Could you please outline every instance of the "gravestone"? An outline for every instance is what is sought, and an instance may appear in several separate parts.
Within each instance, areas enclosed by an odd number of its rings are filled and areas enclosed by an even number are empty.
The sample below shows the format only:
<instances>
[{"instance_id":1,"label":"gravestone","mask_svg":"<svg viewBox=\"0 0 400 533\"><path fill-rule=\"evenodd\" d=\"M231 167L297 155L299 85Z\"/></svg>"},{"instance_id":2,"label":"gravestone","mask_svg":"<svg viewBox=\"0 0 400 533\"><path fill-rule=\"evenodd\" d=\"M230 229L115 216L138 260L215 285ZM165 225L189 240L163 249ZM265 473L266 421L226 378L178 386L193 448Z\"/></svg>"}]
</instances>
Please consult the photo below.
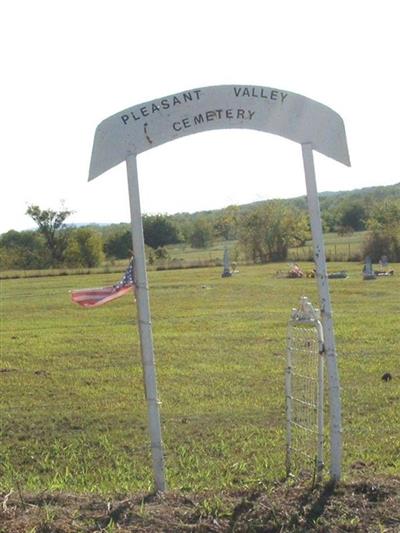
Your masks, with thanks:
<instances>
[{"instance_id":1,"label":"gravestone","mask_svg":"<svg viewBox=\"0 0 400 533\"><path fill-rule=\"evenodd\" d=\"M232 275L232 270L230 265L229 252L226 246L224 250L223 270L222 275L220 275L224 278L233 276Z\"/></svg>"},{"instance_id":2,"label":"gravestone","mask_svg":"<svg viewBox=\"0 0 400 533\"><path fill-rule=\"evenodd\" d=\"M371 258L368 255L365 259L364 263L363 272L363 279L366 280L371 280L376 279L376 276L373 269Z\"/></svg>"}]
</instances>

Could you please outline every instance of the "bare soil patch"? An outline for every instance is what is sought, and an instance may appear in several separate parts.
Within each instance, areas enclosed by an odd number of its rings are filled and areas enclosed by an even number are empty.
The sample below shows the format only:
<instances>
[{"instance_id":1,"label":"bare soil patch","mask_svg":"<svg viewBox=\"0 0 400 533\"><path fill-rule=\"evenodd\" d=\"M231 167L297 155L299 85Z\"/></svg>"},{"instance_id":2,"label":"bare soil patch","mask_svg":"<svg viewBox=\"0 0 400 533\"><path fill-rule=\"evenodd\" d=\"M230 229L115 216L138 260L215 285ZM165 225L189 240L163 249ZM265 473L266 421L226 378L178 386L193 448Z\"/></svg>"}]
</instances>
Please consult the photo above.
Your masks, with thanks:
<instances>
[{"instance_id":1,"label":"bare soil patch","mask_svg":"<svg viewBox=\"0 0 400 533\"><path fill-rule=\"evenodd\" d=\"M93 495L77 495L61 493L26 494L17 491L1 495L0 533L65 533L114 531L123 532L274 532L341 532L345 531L370 532L400 532L400 478L373 478L344 483L333 486L329 484L311 488L309 482L271 484L267 490L229 491L221 493L185 494L181 493L120 495L110 499Z\"/></svg>"}]
</instances>

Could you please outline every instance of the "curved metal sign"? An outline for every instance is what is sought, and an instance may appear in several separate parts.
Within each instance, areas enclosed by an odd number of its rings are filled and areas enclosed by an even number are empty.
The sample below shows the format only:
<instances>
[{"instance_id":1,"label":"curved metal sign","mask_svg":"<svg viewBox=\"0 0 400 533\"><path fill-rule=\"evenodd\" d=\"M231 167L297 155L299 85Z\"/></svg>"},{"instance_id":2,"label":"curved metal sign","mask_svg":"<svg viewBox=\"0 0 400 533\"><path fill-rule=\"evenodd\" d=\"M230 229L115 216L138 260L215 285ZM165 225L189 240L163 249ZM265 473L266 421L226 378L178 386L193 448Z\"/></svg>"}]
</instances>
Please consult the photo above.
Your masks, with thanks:
<instances>
[{"instance_id":1,"label":"curved metal sign","mask_svg":"<svg viewBox=\"0 0 400 533\"><path fill-rule=\"evenodd\" d=\"M326 106L306 97L286 91L267 87L240 85L224 85L189 90L141 104L124 110L102 121L96 129L90 167L89 180L93 179L131 156L181 137L200 132L216 129L238 128L251 129L279 135L301 144L310 143L313 149L344 164L350 166L346 137L343 121L338 114Z\"/></svg>"}]
</instances>

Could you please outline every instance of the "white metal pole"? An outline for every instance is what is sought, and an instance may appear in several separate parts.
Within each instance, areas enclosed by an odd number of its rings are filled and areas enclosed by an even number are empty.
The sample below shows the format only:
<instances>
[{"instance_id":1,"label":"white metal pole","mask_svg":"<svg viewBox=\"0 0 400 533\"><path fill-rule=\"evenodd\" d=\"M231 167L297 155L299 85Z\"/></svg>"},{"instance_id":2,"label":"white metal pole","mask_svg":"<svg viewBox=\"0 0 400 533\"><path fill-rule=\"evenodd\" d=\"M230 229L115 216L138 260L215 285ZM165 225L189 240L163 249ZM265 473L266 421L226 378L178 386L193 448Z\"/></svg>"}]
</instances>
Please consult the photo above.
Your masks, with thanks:
<instances>
[{"instance_id":1,"label":"white metal pole","mask_svg":"<svg viewBox=\"0 0 400 533\"><path fill-rule=\"evenodd\" d=\"M308 207L309 210L314 252L314 259L316 267L316 277L318 285L321 317L324 333L324 344L327 367L329 388L330 430L331 456L330 461L330 475L332 480L339 481L341 474L342 444L341 411L340 389L332 315L328 282L323 236L315 174L312 145L306 142L302 147L302 151L306 183Z\"/></svg>"},{"instance_id":2,"label":"white metal pole","mask_svg":"<svg viewBox=\"0 0 400 533\"><path fill-rule=\"evenodd\" d=\"M139 191L136 155L131 155L126 159L131 217L132 238L133 246L136 283L136 297L143 372L148 414L148 424L150 436L154 478L157 491L166 491L163 445L162 443L159 404L157 392L156 374L149 297L145 257L144 240Z\"/></svg>"}]
</instances>

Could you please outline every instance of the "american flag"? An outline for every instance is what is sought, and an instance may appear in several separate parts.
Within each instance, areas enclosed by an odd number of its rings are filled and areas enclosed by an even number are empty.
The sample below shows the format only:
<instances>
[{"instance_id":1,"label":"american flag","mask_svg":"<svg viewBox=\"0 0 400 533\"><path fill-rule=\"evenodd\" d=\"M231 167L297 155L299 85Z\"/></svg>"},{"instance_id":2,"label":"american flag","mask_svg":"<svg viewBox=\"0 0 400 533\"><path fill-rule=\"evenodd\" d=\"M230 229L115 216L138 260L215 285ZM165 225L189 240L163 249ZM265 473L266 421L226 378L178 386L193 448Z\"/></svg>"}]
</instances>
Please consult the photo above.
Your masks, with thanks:
<instances>
[{"instance_id":1,"label":"american flag","mask_svg":"<svg viewBox=\"0 0 400 533\"><path fill-rule=\"evenodd\" d=\"M110 287L87 289L75 290L71 291L71 298L73 302L78 304L83 307L96 307L105 304L126 294L132 290L135 286L134 266L133 257L128 267L121 280L117 283Z\"/></svg>"}]
</instances>

